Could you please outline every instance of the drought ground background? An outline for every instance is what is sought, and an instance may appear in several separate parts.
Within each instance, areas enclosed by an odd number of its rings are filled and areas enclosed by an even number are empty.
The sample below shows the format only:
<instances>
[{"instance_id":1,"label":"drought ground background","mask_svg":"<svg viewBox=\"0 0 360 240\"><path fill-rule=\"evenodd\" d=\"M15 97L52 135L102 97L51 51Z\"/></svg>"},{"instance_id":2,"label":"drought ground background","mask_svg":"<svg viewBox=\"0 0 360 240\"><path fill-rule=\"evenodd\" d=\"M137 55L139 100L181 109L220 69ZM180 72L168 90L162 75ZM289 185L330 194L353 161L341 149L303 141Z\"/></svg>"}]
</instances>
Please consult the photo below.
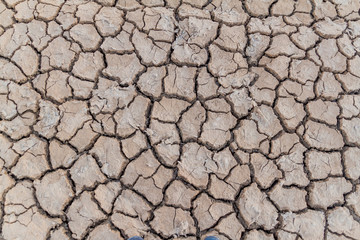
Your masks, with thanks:
<instances>
[{"instance_id":1,"label":"drought ground background","mask_svg":"<svg viewBox=\"0 0 360 240\"><path fill-rule=\"evenodd\" d=\"M136 234L148 239L202 239L208 235L217 235L220 239L337 240L360 239L360 67L360 4L358 0L181 0L26 0L0 0L0 234L5 240L125 239Z\"/></svg>"}]
</instances>

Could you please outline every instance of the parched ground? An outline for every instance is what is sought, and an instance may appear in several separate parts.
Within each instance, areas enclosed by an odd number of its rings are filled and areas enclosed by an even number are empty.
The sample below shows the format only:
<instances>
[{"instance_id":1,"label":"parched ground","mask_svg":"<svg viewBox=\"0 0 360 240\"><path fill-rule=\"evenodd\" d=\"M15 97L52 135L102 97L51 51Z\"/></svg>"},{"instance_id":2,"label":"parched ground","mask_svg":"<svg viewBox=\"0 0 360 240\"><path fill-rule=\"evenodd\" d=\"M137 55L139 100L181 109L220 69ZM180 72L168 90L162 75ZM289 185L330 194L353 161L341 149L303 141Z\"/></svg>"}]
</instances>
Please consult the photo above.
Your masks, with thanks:
<instances>
[{"instance_id":1,"label":"parched ground","mask_svg":"<svg viewBox=\"0 0 360 240\"><path fill-rule=\"evenodd\" d=\"M222 240L352 240L360 238L360 0L113 0L0 0L0 236L6 240L66 240L70 239L119 240L138 234L146 239L201 239L209 235L216 235Z\"/></svg>"}]
</instances>

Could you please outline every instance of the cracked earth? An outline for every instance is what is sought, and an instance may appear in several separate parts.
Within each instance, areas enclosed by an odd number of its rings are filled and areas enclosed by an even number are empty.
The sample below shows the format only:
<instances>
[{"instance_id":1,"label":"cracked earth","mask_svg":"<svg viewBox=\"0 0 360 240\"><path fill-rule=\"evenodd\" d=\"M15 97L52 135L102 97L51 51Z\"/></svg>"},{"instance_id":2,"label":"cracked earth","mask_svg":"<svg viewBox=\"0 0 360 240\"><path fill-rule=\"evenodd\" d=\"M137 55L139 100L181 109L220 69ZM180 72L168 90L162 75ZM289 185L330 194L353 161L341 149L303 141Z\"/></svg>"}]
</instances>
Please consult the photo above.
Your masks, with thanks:
<instances>
[{"instance_id":1,"label":"cracked earth","mask_svg":"<svg viewBox=\"0 0 360 240\"><path fill-rule=\"evenodd\" d=\"M70 239L121 240L138 234L146 239L179 239L199 240L209 235L232 240L341 240L360 239L360 4L357 0L143 0L0 0L0 239L11 240L65 240Z\"/></svg>"}]
</instances>

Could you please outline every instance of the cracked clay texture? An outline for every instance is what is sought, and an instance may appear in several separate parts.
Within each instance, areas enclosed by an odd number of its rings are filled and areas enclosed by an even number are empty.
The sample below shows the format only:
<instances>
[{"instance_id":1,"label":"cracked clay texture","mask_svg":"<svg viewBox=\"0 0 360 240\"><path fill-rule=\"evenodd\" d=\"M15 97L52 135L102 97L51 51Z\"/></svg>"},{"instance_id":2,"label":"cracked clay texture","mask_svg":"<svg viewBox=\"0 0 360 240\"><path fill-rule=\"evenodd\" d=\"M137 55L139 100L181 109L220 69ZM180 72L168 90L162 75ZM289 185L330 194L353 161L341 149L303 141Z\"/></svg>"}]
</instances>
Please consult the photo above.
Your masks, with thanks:
<instances>
[{"instance_id":1,"label":"cracked clay texture","mask_svg":"<svg viewBox=\"0 0 360 240\"><path fill-rule=\"evenodd\" d=\"M38 0L0 0L0 240L123 240L136 235L148 240L201 240L213 234L224 240L360 240L360 0Z\"/></svg>"}]
</instances>

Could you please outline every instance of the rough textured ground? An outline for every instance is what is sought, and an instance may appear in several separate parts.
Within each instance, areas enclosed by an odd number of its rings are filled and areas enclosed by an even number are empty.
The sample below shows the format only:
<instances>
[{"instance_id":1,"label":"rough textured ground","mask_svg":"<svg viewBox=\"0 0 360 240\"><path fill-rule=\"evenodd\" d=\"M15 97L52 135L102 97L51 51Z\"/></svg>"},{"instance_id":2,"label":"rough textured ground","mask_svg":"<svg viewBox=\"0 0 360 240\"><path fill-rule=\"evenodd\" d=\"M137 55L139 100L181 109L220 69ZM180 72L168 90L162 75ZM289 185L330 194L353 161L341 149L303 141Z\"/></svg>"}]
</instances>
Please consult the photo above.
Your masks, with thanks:
<instances>
[{"instance_id":1,"label":"rough textured ground","mask_svg":"<svg viewBox=\"0 0 360 240\"><path fill-rule=\"evenodd\" d=\"M208 235L216 235L222 239L271 240L335 240L360 239L360 2L356 0L120 0L27 0L0 0L0 235L7 240L62 240L71 239L116 240L139 234L147 239L202 239Z\"/></svg>"}]
</instances>

